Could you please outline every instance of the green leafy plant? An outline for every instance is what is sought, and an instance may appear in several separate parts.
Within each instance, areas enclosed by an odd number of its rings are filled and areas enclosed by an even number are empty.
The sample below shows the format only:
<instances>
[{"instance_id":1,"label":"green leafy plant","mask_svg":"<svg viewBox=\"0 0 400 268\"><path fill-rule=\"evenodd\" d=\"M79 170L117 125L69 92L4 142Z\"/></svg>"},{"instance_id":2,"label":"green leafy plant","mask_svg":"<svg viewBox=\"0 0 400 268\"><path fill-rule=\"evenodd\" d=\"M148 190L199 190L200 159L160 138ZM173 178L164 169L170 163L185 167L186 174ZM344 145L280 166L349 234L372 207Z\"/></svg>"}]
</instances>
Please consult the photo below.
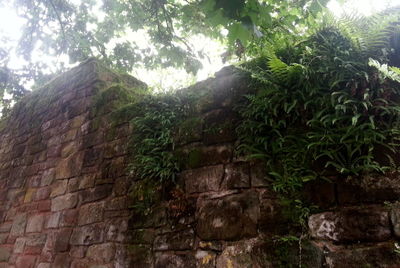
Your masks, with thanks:
<instances>
[{"instance_id":1,"label":"green leafy plant","mask_svg":"<svg viewBox=\"0 0 400 268\"><path fill-rule=\"evenodd\" d=\"M272 182L272 186L283 206L283 213L291 223L290 237L300 239L306 228L309 215L318 208L304 201L303 187L306 183L318 179L327 179L331 176L342 177L357 176L372 172L382 173L394 169L396 165L392 157L399 145L400 110L399 101L400 72L396 66L390 66L399 48L394 46L392 41L399 31L397 25L400 16L388 14L369 18L348 17L339 21L328 18L301 39L296 40L292 43L265 44L259 58L245 64L240 67L254 78L253 87L258 90L254 94L246 95L246 101L237 108L243 119L237 129L240 144L237 149L239 153L250 158L264 161ZM289 254L287 248L297 239L288 239L284 236L277 254L284 257ZM290 267L288 261L283 258L282 267ZM301 264L301 241L299 247Z\"/></svg>"},{"instance_id":2,"label":"green leafy plant","mask_svg":"<svg viewBox=\"0 0 400 268\"><path fill-rule=\"evenodd\" d=\"M371 171L384 172L389 168L377 161L375 156L376 150L384 148L386 156L391 163L390 152L394 152L398 142L400 110L396 101L400 93L397 89L398 85L398 69L385 65L389 60L389 55L384 51L390 51L389 37L382 34L388 35L394 31L392 25L399 17L394 16L378 24L374 19L370 19L370 24L364 24L372 29L357 30L359 19L352 24L348 21L326 22L309 38L298 44L294 44L290 49L269 47L264 53L263 57L244 67L258 82L255 86L259 88L257 94L247 96L248 103L239 109L244 119L238 129L241 144L238 149L252 158L260 158L266 161L271 176L275 179L274 188L277 192L285 193L301 188L304 183L333 172L345 175L357 175ZM371 59L372 55L381 61Z\"/></svg>"},{"instance_id":3,"label":"green leafy plant","mask_svg":"<svg viewBox=\"0 0 400 268\"><path fill-rule=\"evenodd\" d=\"M122 108L120 112L130 114L133 131L130 144L132 159L130 166L130 171L136 180L131 191L132 196L135 200L134 207L143 212L149 213L150 209L160 197L160 193L169 185L175 183L177 174L179 170L178 160L174 153L175 143L174 144L173 132L178 123L185 115L185 106L177 94L164 94L162 95L148 95L144 97L139 101Z\"/></svg>"}]
</instances>

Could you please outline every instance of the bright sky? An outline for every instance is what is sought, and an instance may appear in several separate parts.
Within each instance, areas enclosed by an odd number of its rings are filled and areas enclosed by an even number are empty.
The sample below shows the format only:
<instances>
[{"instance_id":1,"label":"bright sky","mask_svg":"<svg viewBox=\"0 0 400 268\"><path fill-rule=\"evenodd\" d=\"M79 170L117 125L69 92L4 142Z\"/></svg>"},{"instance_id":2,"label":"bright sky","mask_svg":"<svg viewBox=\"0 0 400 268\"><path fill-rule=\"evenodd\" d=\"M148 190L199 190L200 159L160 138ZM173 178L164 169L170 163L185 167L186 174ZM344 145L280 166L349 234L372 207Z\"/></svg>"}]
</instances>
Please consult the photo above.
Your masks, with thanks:
<instances>
[{"instance_id":1,"label":"bright sky","mask_svg":"<svg viewBox=\"0 0 400 268\"><path fill-rule=\"evenodd\" d=\"M204 49L210 56L211 62L206 59L202 61L204 68L200 70L196 77L190 77L183 71L178 71L174 69L169 69L149 71L142 69L137 69L133 71L133 75L138 77L151 86L157 85L161 85L167 89L172 88L179 88L185 85L188 81L193 82L202 80L208 77L223 67L220 56L224 51L218 43L207 40L193 40L196 49ZM391 6L400 5L400 0L348 0L346 5L343 7L340 6L337 0L331 0L328 6L334 13L335 15L340 16L344 11L348 12L355 11L365 15L369 15L373 13L384 9ZM21 33L20 29L24 21L16 15L14 8L0 7L0 36L5 35L17 42ZM24 61L14 56L10 63L10 67L16 68ZM43 61L43 55L35 54L32 59L39 58ZM66 61L66 58L61 58L58 60Z\"/></svg>"}]
</instances>

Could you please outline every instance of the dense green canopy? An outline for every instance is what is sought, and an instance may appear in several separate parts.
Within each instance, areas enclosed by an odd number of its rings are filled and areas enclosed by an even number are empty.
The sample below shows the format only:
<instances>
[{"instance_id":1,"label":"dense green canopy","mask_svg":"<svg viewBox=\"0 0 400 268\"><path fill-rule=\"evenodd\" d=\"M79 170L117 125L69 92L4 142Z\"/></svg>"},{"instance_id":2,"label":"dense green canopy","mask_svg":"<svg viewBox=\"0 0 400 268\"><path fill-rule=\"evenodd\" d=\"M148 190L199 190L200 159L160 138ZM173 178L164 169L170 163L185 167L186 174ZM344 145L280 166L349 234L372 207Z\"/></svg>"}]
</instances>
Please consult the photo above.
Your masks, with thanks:
<instances>
[{"instance_id":1,"label":"dense green canopy","mask_svg":"<svg viewBox=\"0 0 400 268\"><path fill-rule=\"evenodd\" d=\"M237 55L240 59L245 52L250 56L262 41L268 40L287 39L303 31L316 20L316 16L326 4L328 0L163 0L16 0L0 3L0 7L15 8L17 12L24 20L23 33L16 49L5 36L0 36L0 103L8 107L4 97L5 91L16 100L25 93L25 82L34 80L38 85L48 79L49 75L43 72L49 64L58 72L63 70L63 62L32 61L32 53L35 49L44 55L61 56L68 56L70 63L76 63L93 56L97 57L110 67L122 71L131 71L134 66L149 68L173 66L194 73L201 67L200 58L208 56L202 51L196 51L191 43L191 37L201 35L220 41L229 48L225 56ZM9 68L10 55L15 51L27 62L18 70ZM146 37L150 43L149 47L141 47L137 41Z\"/></svg>"}]
</instances>

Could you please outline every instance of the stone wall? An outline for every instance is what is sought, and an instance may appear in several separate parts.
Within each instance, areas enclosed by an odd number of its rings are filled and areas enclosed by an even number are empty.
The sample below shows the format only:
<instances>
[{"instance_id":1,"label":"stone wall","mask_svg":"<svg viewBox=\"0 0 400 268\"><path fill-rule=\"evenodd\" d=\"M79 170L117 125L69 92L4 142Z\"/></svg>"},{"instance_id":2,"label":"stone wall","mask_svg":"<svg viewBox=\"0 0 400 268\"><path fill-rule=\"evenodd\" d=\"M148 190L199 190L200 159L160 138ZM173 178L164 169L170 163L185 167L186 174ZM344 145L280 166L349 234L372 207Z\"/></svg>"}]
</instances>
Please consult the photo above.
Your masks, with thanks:
<instances>
[{"instance_id":1,"label":"stone wall","mask_svg":"<svg viewBox=\"0 0 400 268\"><path fill-rule=\"evenodd\" d=\"M178 187L171 190L168 197L147 215L140 215L129 209L132 201L128 194L129 188L136 183L134 174L128 174L129 156L127 150L132 129L129 117L115 119L110 114L133 95L143 92L145 85L131 77L117 75L103 68L93 59L55 79L45 87L29 95L16 106L11 116L0 129L0 268L61 267L69 268L178 267L216 267L221 268L262 267L324 267L400 267L400 257L395 251L395 241L400 235L400 207L394 202L399 199L400 189L397 173L387 177L367 177L352 181L333 177L332 182L308 184L304 190L304 198L319 206L321 212L311 216L302 243L284 243L278 238L289 233L292 227L284 213L279 199L273 191L261 163L245 161L234 153L237 142L234 130L239 118L233 108L244 95L252 90L249 86L249 78L233 68L225 68L214 77L183 91L201 93L196 103L193 116L177 126L177 149L183 169L178 178Z\"/></svg>"},{"instance_id":2,"label":"stone wall","mask_svg":"<svg viewBox=\"0 0 400 268\"><path fill-rule=\"evenodd\" d=\"M98 95L111 84L124 83L131 87L144 86L141 82L118 76L104 69L95 62L91 60L55 79L45 87L31 94L18 103L0 133L0 267L30 268L35 267L45 268L94 267L100 268L121 267L129 267L126 248L129 213L126 193L129 188L129 182L124 171L126 164L126 137L129 133L129 126L124 124L114 127L115 135L107 135L107 111L97 112L93 107Z\"/></svg>"}]
</instances>

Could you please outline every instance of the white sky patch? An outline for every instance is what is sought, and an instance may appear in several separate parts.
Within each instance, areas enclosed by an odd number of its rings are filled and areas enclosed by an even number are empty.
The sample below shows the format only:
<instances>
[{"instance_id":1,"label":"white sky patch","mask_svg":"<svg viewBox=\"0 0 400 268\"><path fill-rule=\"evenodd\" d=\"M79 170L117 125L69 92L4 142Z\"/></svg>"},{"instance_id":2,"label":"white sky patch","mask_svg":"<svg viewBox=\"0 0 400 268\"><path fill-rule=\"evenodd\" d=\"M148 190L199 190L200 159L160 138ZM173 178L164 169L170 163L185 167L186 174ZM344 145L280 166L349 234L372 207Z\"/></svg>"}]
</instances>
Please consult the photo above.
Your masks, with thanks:
<instances>
[{"instance_id":1,"label":"white sky patch","mask_svg":"<svg viewBox=\"0 0 400 268\"><path fill-rule=\"evenodd\" d=\"M359 13L367 16L372 14L383 10L389 7L400 5L400 0L349 0L342 7L337 0L331 0L328 5L328 7L337 17L345 13Z\"/></svg>"}]
</instances>

